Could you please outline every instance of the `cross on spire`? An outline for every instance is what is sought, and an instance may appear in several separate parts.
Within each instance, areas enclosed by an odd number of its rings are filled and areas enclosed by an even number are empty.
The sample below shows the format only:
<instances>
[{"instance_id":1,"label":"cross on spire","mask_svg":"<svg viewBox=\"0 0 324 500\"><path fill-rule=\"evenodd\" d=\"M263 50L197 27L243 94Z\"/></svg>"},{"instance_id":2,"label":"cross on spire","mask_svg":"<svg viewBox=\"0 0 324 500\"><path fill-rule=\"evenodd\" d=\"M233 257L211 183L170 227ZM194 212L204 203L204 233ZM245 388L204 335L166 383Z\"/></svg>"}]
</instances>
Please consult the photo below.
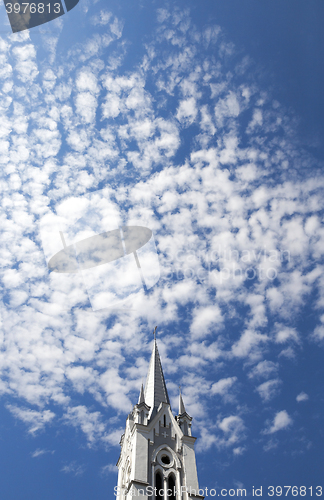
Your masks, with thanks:
<instances>
[{"instance_id":1,"label":"cross on spire","mask_svg":"<svg viewBox=\"0 0 324 500\"><path fill-rule=\"evenodd\" d=\"M156 331L157 327L156 325L153 332L154 340L156 340Z\"/></svg>"}]
</instances>

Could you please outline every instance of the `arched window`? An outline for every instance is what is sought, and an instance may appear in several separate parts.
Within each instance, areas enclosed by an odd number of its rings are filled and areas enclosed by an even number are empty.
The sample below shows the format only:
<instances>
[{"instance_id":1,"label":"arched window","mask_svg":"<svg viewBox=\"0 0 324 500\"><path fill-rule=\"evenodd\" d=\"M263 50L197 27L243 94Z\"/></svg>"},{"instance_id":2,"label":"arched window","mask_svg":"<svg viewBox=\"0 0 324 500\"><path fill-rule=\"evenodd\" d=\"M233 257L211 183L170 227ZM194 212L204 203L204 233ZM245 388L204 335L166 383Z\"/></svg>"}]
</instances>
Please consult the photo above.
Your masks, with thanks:
<instances>
[{"instance_id":1,"label":"arched window","mask_svg":"<svg viewBox=\"0 0 324 500\"><path fill-rule=\"evenodd\" d=\"M168 491L168 500L176 500L176 487L175 478L173 474L170 474L168 478L168 490L171 490L171 495L169 495L170 491Z\"/></svg>"},{"instance_id":2,"label":"arched window","mask_svg":"<svg viewBox=\"0 0 324 500\"><path fill-rule=\"evenodd\" d=\"M155 475L155 482L156 494L155 496L156 500L162 500L164 499L163 488L163 480L160 471L156 471L158 472Z\"/></svg>"}]
</instances>

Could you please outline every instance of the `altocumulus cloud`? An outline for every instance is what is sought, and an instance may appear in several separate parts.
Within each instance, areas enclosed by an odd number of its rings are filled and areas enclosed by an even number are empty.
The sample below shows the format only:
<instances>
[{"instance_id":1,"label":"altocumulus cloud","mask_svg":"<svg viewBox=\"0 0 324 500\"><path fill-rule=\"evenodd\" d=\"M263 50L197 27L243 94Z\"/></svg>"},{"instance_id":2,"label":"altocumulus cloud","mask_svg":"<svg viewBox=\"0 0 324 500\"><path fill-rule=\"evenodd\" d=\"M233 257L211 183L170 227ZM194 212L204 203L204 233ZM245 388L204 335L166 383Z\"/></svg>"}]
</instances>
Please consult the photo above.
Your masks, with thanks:
<instances>
[{"instance_id":1,"label":"altocumulus cloud","mask_svg":"<svg viewBox=\"0 0 324 500\"><path fill-rule=\"evenodd\" d=\"M237 455L244 452L243 442L249 425L233 392L239 375L265 402L275 399L283 382L277 375L281 363L290 362L305 341L321 342L323 338L323 315L310 339L302 339L292 318L316 290L315 315L324 304L324 285L322 255L324 236L321 219L324 179L311 155L296 148L293 120L257 81L252 60L240 58L217 25L198 32L188 14L159 9L157 32L142 50L142 62L126 71L120 69L125 53L121 22L107 11L96 12L92 6L93 34L81 46L71 47L66 60L56 51L61 29L43 49L31 41L27 32L0 42L0 75L2 88L0 140L2 237L0 250L2 288L0 353L1 393L17 400L7 408L34 433L57 420L81 428L90 445L100 441L110 446L118 443L119 427L106 421L107 413L126 412L145 375L150 347L147 332L158 322L161 330L160 346L166 373L183 380L188 411L196 417L203 446L231 447ZM37 227L39 218L47 215L52 204L63 211L68 200L105 185L109 199L119 207L127 206L130 214L155 212L150 221L158 246L161 271L161 281L144 297L137 298L130 309L120 312L107 309L93 313L79 277L48 274ZM291 425L291 418L285 410L278 412L265 432L272 434ZM215 425L211 409L219 396L223 396L223 413ZM63 471L81 475L82 466L73 463L64 467ZM82 402L84 392L93 396L94 409L90 411ZM37 54L42 50L49 52L48 62L40 67ZM218 365L222 367L223 378L214 384ZM176 385L170 381L171 397L176 395ZM266 358L271 351L277 358L276 362ZM179 362L172 363L176 346ZM176 339L168 334L177 331Z\"/></svg>"},{"instance_id":2,"label":"altocumulus cloud","mask_svg":"<svg viewBox=\"0 0 324 500\"><path fill-rule=\"evenodd\" d=\"M286 429L290 427L292 425L293 421L291 417L288 414L286 410L282 410L277 413L276 414L273 420L273 423L269 426L270 427L263 432L267 434L272 434L277 432L280 430Z\"/></svg>"}]
</instances>

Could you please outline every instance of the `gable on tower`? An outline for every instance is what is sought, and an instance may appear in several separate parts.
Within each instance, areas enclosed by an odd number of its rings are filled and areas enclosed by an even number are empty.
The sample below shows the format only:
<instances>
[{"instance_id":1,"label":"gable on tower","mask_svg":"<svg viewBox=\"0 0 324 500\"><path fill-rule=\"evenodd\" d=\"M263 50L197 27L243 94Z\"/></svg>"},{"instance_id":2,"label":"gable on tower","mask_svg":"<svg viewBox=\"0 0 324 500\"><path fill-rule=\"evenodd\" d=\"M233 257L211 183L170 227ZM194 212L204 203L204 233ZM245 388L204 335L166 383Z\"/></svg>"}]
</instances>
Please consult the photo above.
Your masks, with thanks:
<instances>
[{"instance_id":1,"label":"gable on tower","mask_svg":"<svg viewBox=\"0 0 324 500\"><path fill-rule=\"evenodd\" d=\"M179 396L179 412L177 416L173 416L155 336L145 387L141 387L138 402L127 417L125 432L121 440L121 452L117 465L119 469L117 492L117 500L129 500L135 496L141 500L152 498L159 500L186 500L203 497L197 494L199 489L194 448L195 439L191 434L191 423L192 419L186 412L181 392Z\"/></svg>"}]
</instances>

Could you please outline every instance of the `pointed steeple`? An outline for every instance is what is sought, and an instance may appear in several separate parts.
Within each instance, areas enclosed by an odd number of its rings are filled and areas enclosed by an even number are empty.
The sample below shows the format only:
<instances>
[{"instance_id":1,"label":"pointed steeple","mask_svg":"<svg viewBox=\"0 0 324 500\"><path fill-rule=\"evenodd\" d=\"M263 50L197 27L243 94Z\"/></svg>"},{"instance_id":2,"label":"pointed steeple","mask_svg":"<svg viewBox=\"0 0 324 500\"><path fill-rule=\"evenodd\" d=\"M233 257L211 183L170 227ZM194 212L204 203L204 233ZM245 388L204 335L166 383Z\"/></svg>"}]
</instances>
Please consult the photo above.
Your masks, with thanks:
<instances>
[{"instance_id":1,"label":"pointed steeple","mask_svg":"<svg viewBox=\"0 0 324 500\"><path fill-rule=\"evenodd\" d=\"M179 385L179 415L181 415L185 413L186 412L182 396L181 391L181 389Z\"/></svg>"},{"instance_id":2,"label":"pointed steeple","mask_svg":"<svg viewBox=\"0 0 324 500\"><path fill-rule=\"evenodd\" d=\"M148 371L145 387L145 391L144 395L145 399L145 403L150 407L150 418L155 414L161 402L170 403L165 382L161 363L156 341L155 334L155 329L154 332L154 339L153 348Z\"/></svg>"},{"instance_id":3,"label":"pointed steeple","mask_svg":"<svg viewBox=\"0 0 324 500\"><path fill-rule=\"evenodd\" d=\"M139 397L138 402L138 404L145 403L144 390L143 384L141 384L141 388Z\"/></svg>"},{"instance_id":4,"label":"pointed steeple","mask_svg":"<svg viewBox=\"0 0 324 500\"><path fill-rule=\"evenodd\" d=\"M125 431L121 440L121 452L117 464L119 470L118 475L118 482L115 490L116 500L149 499L153 490L158 492L158 498L167 500L170 491L174 500L180 500L180 496L188 500L204 500L204 496L200 495L194 446L196 438L192 436L191 430L192 418L187 414L180 390L179 399L179 415L173 416L171 409L156 340L154 334L153 348L144 390L142 383L138 402L133 408L131 414L127 416ZM183 496L182 487L187 491ZM174 492L181 490L181 494Z\"/></svg>"},{"instance_id":5,"label":"pointed steeple","mask_svg":"<svg viewBox=\"0 0 324 500\"><path fill-rule=\"evenodd\" d=\"M179 387L179 414L175 417L178 424L184 435L192 436L191 435L191 425L192 417L190 417L186 411L182 397L180 385Z\"/></svg>"}]
</instances>

